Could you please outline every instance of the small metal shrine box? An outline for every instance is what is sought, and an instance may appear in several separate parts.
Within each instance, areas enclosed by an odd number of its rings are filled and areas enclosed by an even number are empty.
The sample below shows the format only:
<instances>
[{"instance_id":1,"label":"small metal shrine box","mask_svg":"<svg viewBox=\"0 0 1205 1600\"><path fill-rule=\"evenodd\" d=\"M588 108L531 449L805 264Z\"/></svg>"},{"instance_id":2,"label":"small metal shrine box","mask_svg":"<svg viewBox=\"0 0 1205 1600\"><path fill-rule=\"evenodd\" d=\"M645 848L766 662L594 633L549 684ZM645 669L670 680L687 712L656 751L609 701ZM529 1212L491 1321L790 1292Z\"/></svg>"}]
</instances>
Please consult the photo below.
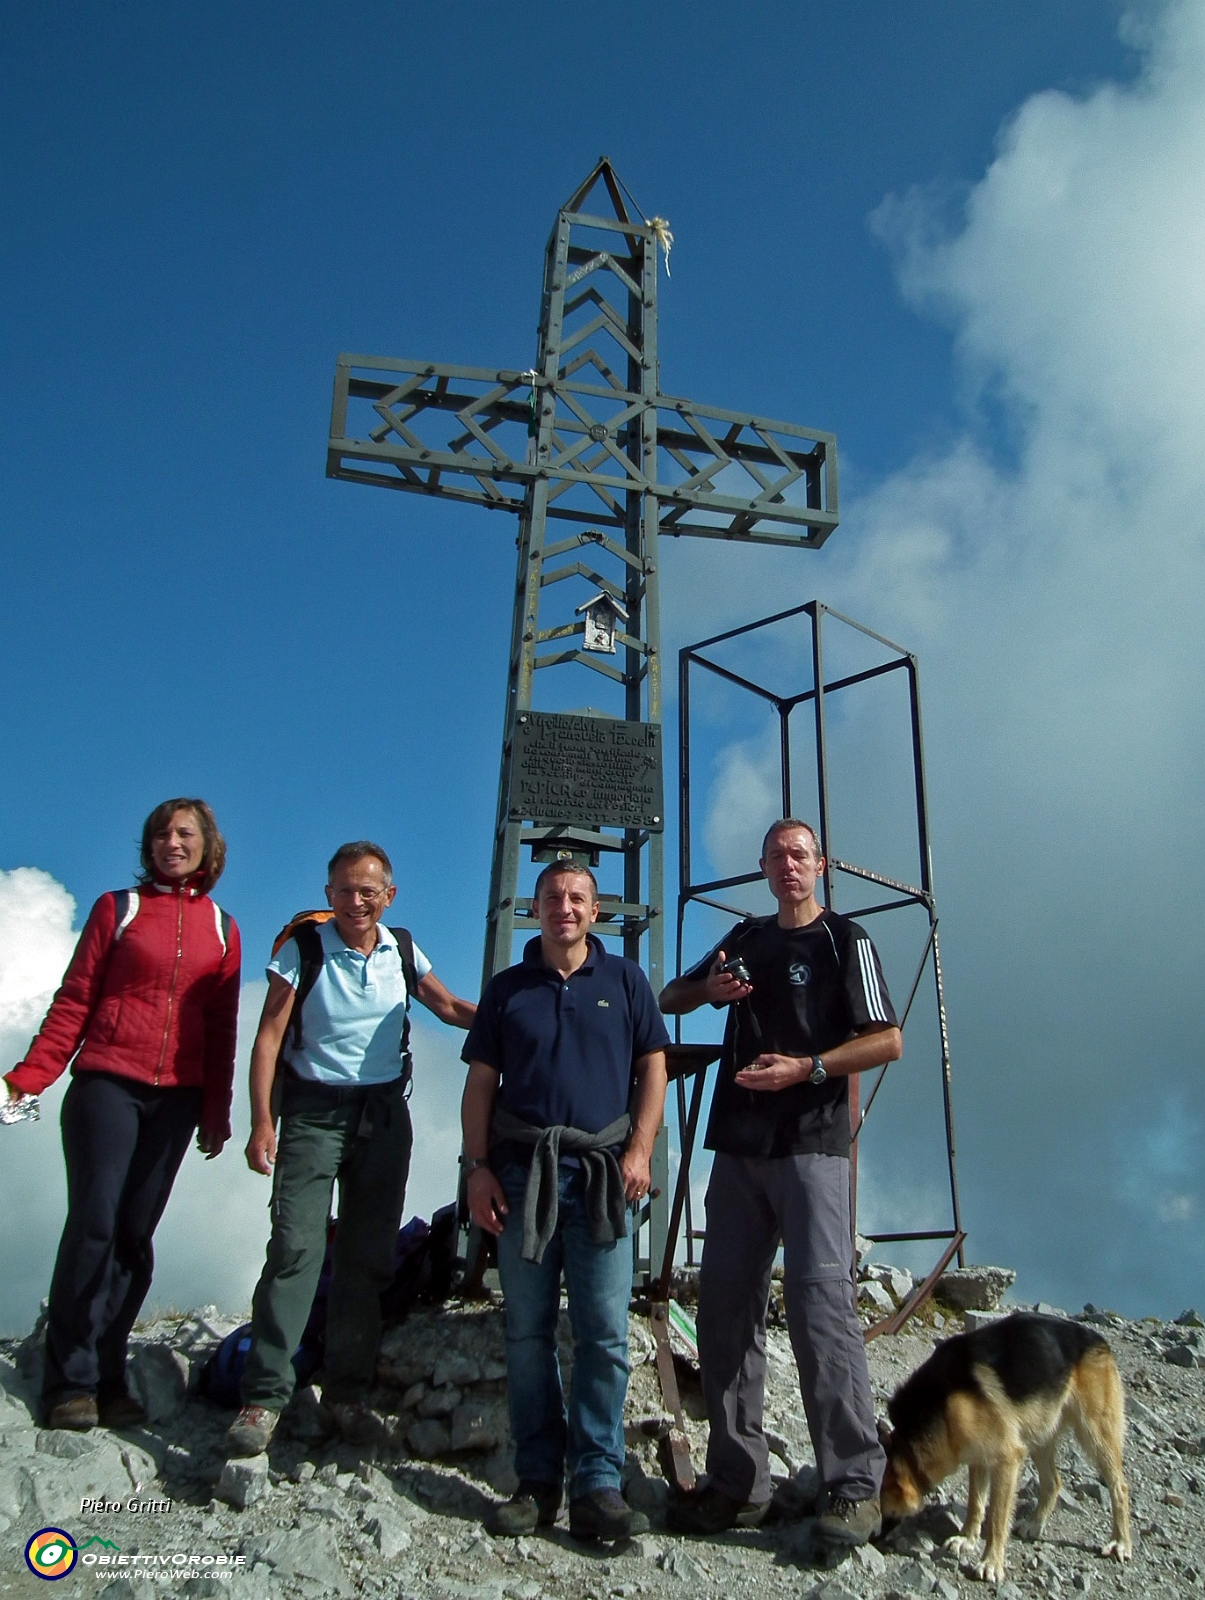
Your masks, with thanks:
<instances>
[{"instance_id":1,"label":"small metal shrine box","mask_svg":"<svg viewBox=\"0 0 1205 1600\"><path fill-rule=\"evenodd\" d=\"M597 653L615 654L617 622L621 620L626 622L628 615L626 608L616 599L605 591L600 591L576 608L576 613L585 613L583 649L587 651Z\"/></svg>"}]
</instances>

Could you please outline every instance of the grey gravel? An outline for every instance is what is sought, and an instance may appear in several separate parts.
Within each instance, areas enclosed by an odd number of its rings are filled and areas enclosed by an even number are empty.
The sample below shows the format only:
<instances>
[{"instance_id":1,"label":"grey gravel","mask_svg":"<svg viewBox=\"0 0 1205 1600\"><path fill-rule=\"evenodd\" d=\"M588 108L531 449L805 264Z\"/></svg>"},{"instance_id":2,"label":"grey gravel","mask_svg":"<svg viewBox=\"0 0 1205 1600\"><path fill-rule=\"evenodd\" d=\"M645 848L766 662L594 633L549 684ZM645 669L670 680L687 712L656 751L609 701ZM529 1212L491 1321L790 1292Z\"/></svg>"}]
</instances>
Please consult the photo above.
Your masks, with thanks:
<instances>
[{"instance_id":1,"label":"grey gravel","mask_svg":"<svg viewBox=\"0 0 1205 1600\"><path fill-rule=\"evenodd\" d=\"M1173 1322L1132 1322L1093 1306L1082 1317L1110 1339L1126 1383L1130 1423L1128 1463L1137 1550L1127 1570L1098 1556L1109 1527L1108 1495L1074 1448L1063 1454L1064 1491L1041 1544L1011 1541L1007 1581L997 1589L974 1582L942 1546L962 1523L965 1475L938 1487L921 1515L825 1571L812 1539L817 1480L776 1282L766 1340L770 1367L765 1422L776 1479L773 1521L708 1540L682 1539L664 1529L669 1492L662 1469L667 1425L647 1322L632 1320L625 1491L650 1518L652 1531L611 1549L576 1545L565 1520L524 1540L490 1540L481 1525L491 1503L512 1490L500 1306L490 1302L417 1313L386 1336L374 1402L387 1423L385 1443L365 1451L328 1438L318 1391L297 1395L266 1457L225 1464L222 1438L232 1416L195 1397L195 1382L209 1350L239 1319L206 1309L139 1329L130 1370L153 1421L128 1433L54 1434L37 1427L31 1410L40 1374L40 1339L0 1344L0 1531L12 1571L22 1571L24 1543L41 1526L65 1527L89 1557L103 1553L102 1538L133 1565L81 1561L69 1582L76 1596L150 1600L168 1593L259 1600L681 1600L759 1600L768 1595L845 1600L1068 1597L1205 1596L1205 1344L1195 1312ZM875 1339L867 1349L878 1406L935 1347L935 1313L931 1307L900 1334ZM696 1465L705 1459L706 1434L696 1372L679 1346L687 1435ZM189 1577L152 1576L146 1561L177 1551L212 1558ZM866 1261L862 1270L894 1307L908 1291L907 1274ZM991 1313L944 1310L944 1333ZM1019 1497L1020 1516L1033 1507L1037 1483L1027 1467ZM693 1281L682 1273L676 1289L689 1306ZM120 1509L81 1513L84 1498ZM567 1373L571 1363L566 1325L560 1350ZM168 1501L170 1510L129 1510Z\"/></svg>"}]
</instances>

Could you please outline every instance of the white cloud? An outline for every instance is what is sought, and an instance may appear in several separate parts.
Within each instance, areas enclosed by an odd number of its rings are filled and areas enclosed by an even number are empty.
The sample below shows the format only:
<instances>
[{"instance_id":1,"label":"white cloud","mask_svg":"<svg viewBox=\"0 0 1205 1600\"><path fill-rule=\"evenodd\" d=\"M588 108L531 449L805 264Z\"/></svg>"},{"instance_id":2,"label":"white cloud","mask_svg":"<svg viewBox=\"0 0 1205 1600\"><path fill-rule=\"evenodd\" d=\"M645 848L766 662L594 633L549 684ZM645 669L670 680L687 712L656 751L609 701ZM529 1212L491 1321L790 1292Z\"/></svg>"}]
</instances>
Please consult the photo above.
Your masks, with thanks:
<instances>
[{"instance_id":1,"label":"white cloud","mask_svg":"<svg viewBox=\"0 0 1205 1600\"><path fill-rule=\"evenodd\" d=\"M1200 925L1205 809L1205 676L1201 670L1205 564L1205 215L1205 4L1183 0L1152 12L1141 73L1132 85L1103 84L1082 96L1048 92L1029 99L1002 130L993 163L964 196L953 226L949 195L921 188L883 202L872 222L894 253L903 292L922 314L943 318L953 331L967 412L963 434L844 508L842 528L819 558L691 551L691 636L816 595L917 650L922 666L938 892L948 968L962 1177L975 1254L995 1254L1047 1277L1046 1296L1175 1299L1205 1264L1200 1243L1162 1252L1160 1228L1183 1215L1188 1186L1162 1184L1139 1201L1105 1153L1131 1151L1154 1087L1180 1094L1188 1116L1203 1119L1196 1000L1205 941ZM756 749L738 747L723 765L707 838L730 871L734 813L760 814L770 782Z\"/></svg>"},{"instance_id":2,"label":"white cloud","mask_svg":"<svg viewBox=\"0 0 1205 1600\"><path fill-rule=\"evenodd\" d=\"M727 747L716 759L703 831L704 842L717 875L727 876L755 870L766 827L782 813L777 747L767 751L764 740L754 739ZM759 909L766 892L753 885L732 893L746 903L756 896Z\"/></svg>"},{"instance_id":3,"label":"white cloud","mask_svg":"<svg viewBox=\"0 0 1205 1600\"><path fill-rule=\"evenodd\" d=\"M250 1049L267 985L260 979L242 987L232 1138L219 1158L207 1162L194 1148L186 1157L155 1239L156 1272L146 1309L214 1304L233 1312L246 1311L262 1265L268 1234L270 1181L248 1170L242 1152L250 1130L247 1085ZM0 1335L27 1332L47 1291L66 1208L66 1187L59 1133L59 1110L68 1079L65 1075L41 1097L41 1121L0 1127L0 1213L5 1219ZM70 958L77 935L71 928L76 904L64 887L42 870L25 868L0 873L0 1059L6 1071L21 1059ZM459 1144L459 1100L464 1070L458 1059L462 1035L417 1018L415 1027L416 1083L411 1106L417 1129L405 1215L425 1215L455 1198Z\"/></svg>"},{"instance_id":4,"label":"white cloud","mask_svg":"<svg viewBox=\"0 0 1205 1600\"><path fill-rule=\"evenodd\" d=\"M49 874L37 868L20 868L0 872L0 1058L8 1071L22 1053L62 975L76 940L72 928L76 906L73 897Z\"/></svg>"},{"instance_id":5,"label":"white cloud","mask_svg":"<svg viewBox=\"0 0 1205 1600\"><path fill-rule=\"evenodd\" d=\"M47 1286L65 1206L65 1186L56 1117L61 1090L43 1097L41 1122L0 1126L0 1214L4 1219L4 1267L0 1297L0 1331L26 1331ZM60 980L74 946L75 899L50 874L32 867L0 872L0 1071L8 1071L21 1059Z\"/></svg>"}]
</instances>

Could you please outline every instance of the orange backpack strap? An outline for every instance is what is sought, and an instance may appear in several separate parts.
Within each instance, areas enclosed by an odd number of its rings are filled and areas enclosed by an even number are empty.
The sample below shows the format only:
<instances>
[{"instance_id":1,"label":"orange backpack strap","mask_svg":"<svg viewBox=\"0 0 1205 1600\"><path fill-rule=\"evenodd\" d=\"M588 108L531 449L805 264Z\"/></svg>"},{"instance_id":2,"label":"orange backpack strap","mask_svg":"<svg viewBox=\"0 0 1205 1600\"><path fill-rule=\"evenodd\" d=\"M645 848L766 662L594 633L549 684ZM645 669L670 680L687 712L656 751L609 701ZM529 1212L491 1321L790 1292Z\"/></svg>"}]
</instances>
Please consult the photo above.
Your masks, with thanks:
<instances>
[{"instance_id":1,"label":"orange backpack strap","mask_svg":"<svg viewBox=\"0 0 1205 1600\"><path fill-rule=\"evenodd\" d=\"M299 925L310 923L320 924L332 919L334 915L333 911L327 908L321 909L304 910L295 914L285 925L274 939L271 952L274 957L289 938L294 937Z\"/></svg>"},{"instance_id":2,"label":"orange backpack strap","mask_svg":"<svg viewBox=\"0 0 1205 1600\"><path fill-rule=\"evenodd\" d=\"M332 919L334 911L323 909L299 912L287 923L274 940L272 951L274 957L290 938L295 939L298 945L300 960L299 976L289 1025L294 1048L300 1051L302 1043L302 1009L306 998L313 987L321 970L324 958L320 929L322 924Z\"/></svg>"}]
</instances>

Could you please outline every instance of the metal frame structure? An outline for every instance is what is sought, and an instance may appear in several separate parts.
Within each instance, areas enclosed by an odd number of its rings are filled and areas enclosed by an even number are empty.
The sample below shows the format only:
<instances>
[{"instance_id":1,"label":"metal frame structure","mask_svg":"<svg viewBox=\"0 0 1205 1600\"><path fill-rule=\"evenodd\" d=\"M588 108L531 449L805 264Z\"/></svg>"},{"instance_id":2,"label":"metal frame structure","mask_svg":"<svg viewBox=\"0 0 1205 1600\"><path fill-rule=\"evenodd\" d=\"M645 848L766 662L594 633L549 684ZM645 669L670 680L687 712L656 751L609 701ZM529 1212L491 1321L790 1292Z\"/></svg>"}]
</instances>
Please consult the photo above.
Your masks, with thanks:
<instances>
[{"instance_id":1,"label":"metal frame structure","mask_svg":"<svg viewBox=\"0 0 1205 1600\"><path fill-rule=\"evenodd\" d=\"M623 893L608 898L597 931L621 938L625 955L644 962L655 990L664 984L664 860L660 827L612 828L521 816L516 806L515 747L521 721L534 710L536 678L553 666L581 666L622 689L621 720L659 725L662 717L658 541L663 534L817 548L837 526L837 450L833 434L662 394L659 379L657 253L673 240L662 218L645 219L605 156L559 212L546 248L536 363L528 372L349 355L337 360L327 463L327 476L509 512L518 519L518 560L484 957L485 979L510 963L513 933L537 926L531 899L519 895L521 850L528 845L534 860L620 858ZM560 582L574 577L611 596L623 610L618 660L584 649L585 624L568 604L556 621ZM650 1245L636 1263L647 1275L664 1250L668 1217L668 1151L659 1138L652 1182L661 1192L645 1209ZM559 521L578 527L565 538L548 538Z\"/></svg>"},{"instance_id":2,"label":"metal frame structure","mask_svg":"<svg viewBox=\"0 0 1205 1600\"><path fill-rule=\"evenodd\" d=\"M684 917L690 903L704 904L739 917L753 914L715 896L762 878L758 871L701 882L692 879L691 752L691 668L699 668L764 701L778 716L782 816L792 816L791 717L798 706L811 705L816 769L817 822L825 861L823 879L825 903L835 909L835 873L889 893L891 897L852 909L848 914L862 918L919 906L927 913L928 933L902 1015L901 1026L905 1025L927 966L931 965L935 991L952 1224L949 1229L869 1234L874 1243L948 1241L941 1267L956 1253L963 1264L963 1233L957 1181L949 1041L933 887L917 657L909 651L819 601L811 601L684 647L679 654L679 731L680 765L679 890L677 920L677 971L682 971ZM911 885L838 856L830 796L827 709L829 697L899 670L907 674L919 884ZM786 695L740 674L703 654L707 650L795 617L809 618L812 685ZM683 1219L688 1263L694 1263L694 1245L704 1234L693 1225L690 1189L690 1170L703 1100L707 1066L719 1056L719 1046L683 1046L695 1052L675 1081L681 1162L671 1212L660 1281L668 1287ZM849 627L889 652L888 660L867 669L827 681L824 664L824 625L827 618ZM857 1140L889 1068L880 1068L863 1109L859 1104L859 1078L850 1080L850 1099L853 1130L852 1199L856 1201ZM686 1077L694 1076L688 1103Z\"/></svg>"}]
</instances>

